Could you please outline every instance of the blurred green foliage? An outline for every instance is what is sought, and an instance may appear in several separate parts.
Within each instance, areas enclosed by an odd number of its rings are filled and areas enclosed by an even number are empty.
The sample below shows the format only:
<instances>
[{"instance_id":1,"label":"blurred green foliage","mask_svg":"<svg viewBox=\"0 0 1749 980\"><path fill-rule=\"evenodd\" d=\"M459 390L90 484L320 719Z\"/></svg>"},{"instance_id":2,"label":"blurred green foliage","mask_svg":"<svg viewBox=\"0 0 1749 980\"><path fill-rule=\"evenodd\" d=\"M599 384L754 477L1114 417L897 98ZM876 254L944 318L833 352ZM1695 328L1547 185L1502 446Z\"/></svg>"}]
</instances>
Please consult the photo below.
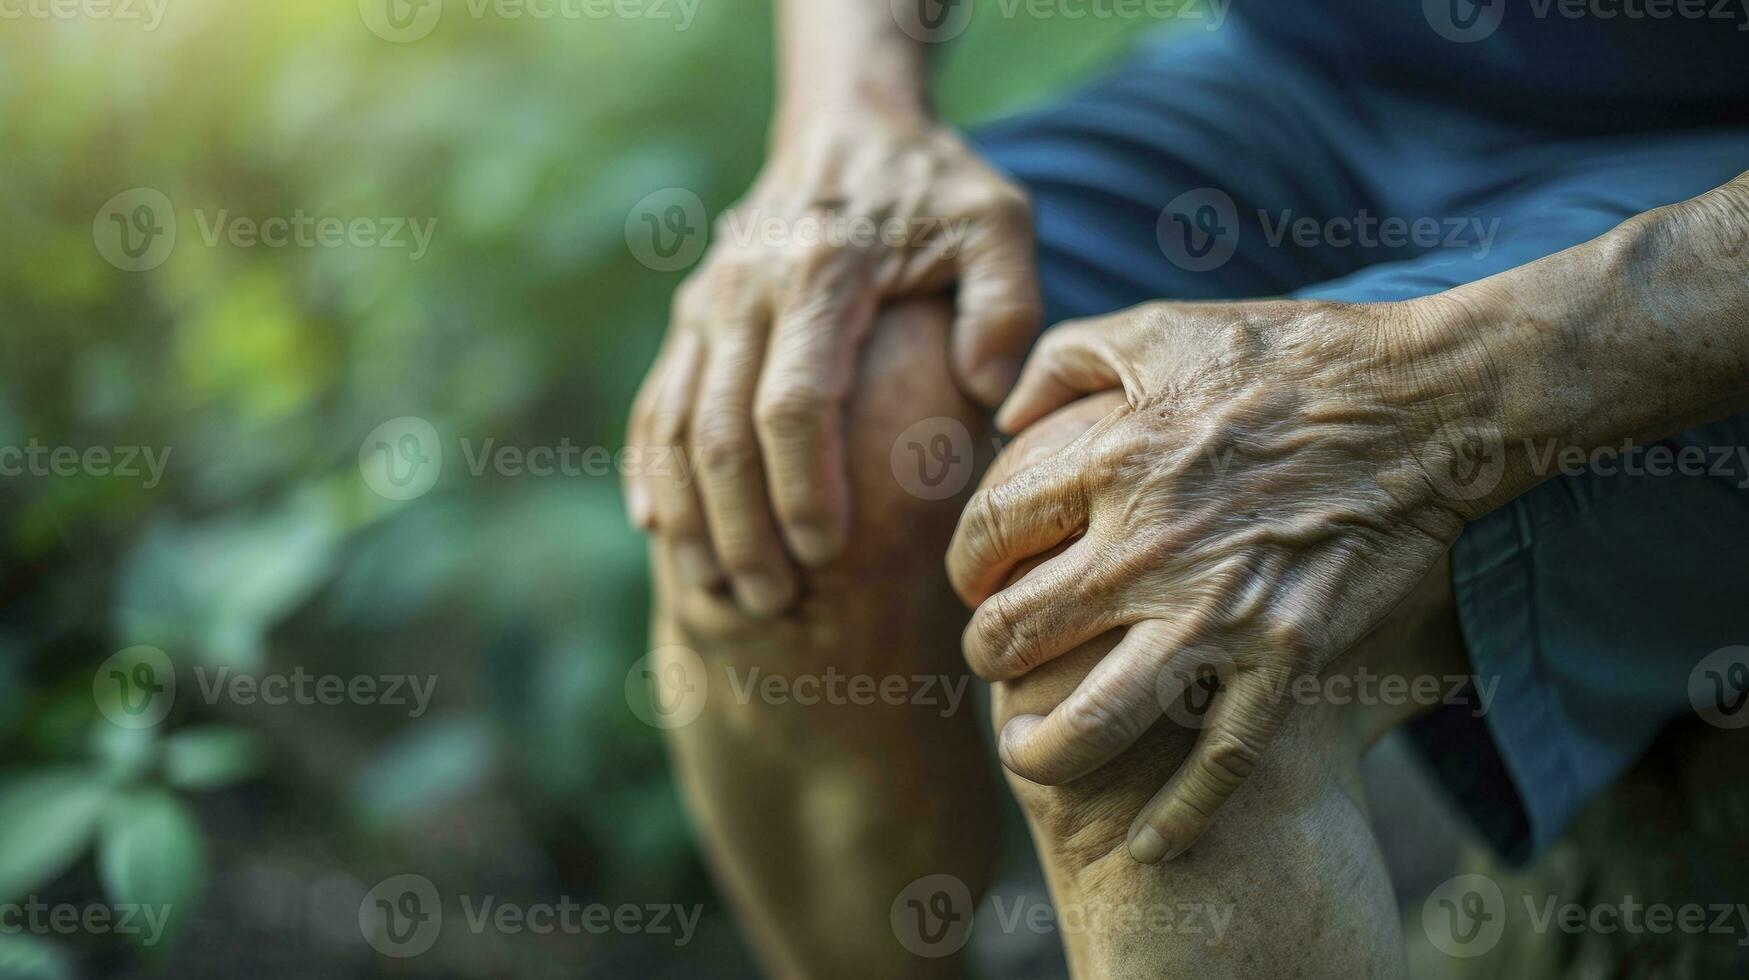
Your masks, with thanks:
<instances>
[{"instance_id":1,"label":"blurred green foliage","mask_svg":"<svg viewBox=\"0 0 1749 980\"><path fill-rule=\"evenodd\" d=\"M709 893L667 773L659 735L628 711L623 678L646 646L643 546L624 524L614 478L472 476L456 452L432 492L404 504L379 497L360 477L360 440L389 418L427 418L453 453L459 441L617 447L628 400L664 329L668 296L681 277L648 272L627 251L623 226L633 202L662 187L691 188L715 211L732 202L758 169L771 93L771 11L757 0L706 0L687 31L665 21L473 18L454 0L429 38L394 45L367 31L355 1L169 0L157 28L109 18L0 20L0 446L153 447L171 454L161 483L95 474L1 476L0 616L0 903L39 893L70 901L174 903L185 940L167 950L176 975L369 975L376 962L346 920L369 884L410 868L450 886L508 894L713 903L705 936L685 950L633 937L515 951L486 940L399 966L401 975L531 976L533 967L739 972L746 961ZM965 124L1044 98L1109 61L1146 24L1002 17L988 4L940 70L943 111ZM192 670L435 677L432 710L415 719L377 705L267 707L201 699ZM203 240L218 215L258 220L295 214L436 221L428 255L386 248L242 248ZM183 686L167 721L144 734L115 728L96 709L92 675L112 652L145 643L169 652ZM145 186L174 203L179 241L167 261L148 272L121 272L94 245L94 218L115 194ZM98 936L0 936L0 973L35 976L119 975L151 960Z\"/></svg>"}]
</instances>

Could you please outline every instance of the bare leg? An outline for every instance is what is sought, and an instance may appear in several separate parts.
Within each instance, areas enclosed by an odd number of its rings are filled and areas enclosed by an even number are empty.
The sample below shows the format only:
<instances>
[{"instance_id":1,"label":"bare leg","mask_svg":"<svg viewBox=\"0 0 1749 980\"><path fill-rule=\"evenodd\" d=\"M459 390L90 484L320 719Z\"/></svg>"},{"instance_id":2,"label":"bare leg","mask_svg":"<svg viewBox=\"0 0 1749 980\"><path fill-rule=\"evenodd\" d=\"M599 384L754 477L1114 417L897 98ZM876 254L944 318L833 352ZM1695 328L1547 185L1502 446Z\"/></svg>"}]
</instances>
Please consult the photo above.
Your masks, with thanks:
<instances>
[{"instance_id":1,"label":"bare leg","mask_svg":"<svg viewBox=\"0 0 1749 980\"><path fill-rule=\"evenodd\" d=\"M1403 947L1392 889L1366 819L1356 767L1369 742L1416 712L1414 705L1336 704L1316 698L1297 708L1258 768L1198 845L1177 860L1150 867L1133 862L1126 851L1127 832L1137 812L1188 753L1196 733L1164 720L1125 755L1103 769L1065 786L1041 786L1009 774L1009 782L1027 816L1062 922L1087 925L1063 935L1073 974L1086 977L1403 977ZM1443 562L1392 619L1330 669L1332 673L1366 667L1375 674L1461 674L1467 671L1450 606L1449 577ZM1065 697L1120 636L1114 632L1015 682L997 685L996 725L1022 713L1044 713ZM1069 441L1112 408L1109 396L1073 405L1025 433L992 469L990 480Z\"/></svg>"},{"instance_id":2,"label":"bare leg","mask_svg":"<svg viewBox=\"0 0 1749 980\"><path fill-rule=\"evenodd\" d=\"M912 425L931 418L957 420L978 447L990 446L982 415L961 396L949 376L948 304L917 301L893 307L881 315L869 342L847 427L855 519L847 554L836 565L807 573L800 607L775 622L749 622L725 596L680 586L661 543L652 549L657 577L656 642L690 648L702 661L708 691L701 716L669 734L681 781L718 877L769 971L777 975L834 977L951 975L961 971L957 958L917 959L896 938L888 916L895 896L921 875L950 873L981 890L996 854L996 786L958 638L967 616L947 584L942 556L975 472L969 459L948 476L967 485L951 498L929 501L907 491L895 471L894 444ZM658 671L683 669L685 657L668 652Z\"/></svg>"}]
</instances>

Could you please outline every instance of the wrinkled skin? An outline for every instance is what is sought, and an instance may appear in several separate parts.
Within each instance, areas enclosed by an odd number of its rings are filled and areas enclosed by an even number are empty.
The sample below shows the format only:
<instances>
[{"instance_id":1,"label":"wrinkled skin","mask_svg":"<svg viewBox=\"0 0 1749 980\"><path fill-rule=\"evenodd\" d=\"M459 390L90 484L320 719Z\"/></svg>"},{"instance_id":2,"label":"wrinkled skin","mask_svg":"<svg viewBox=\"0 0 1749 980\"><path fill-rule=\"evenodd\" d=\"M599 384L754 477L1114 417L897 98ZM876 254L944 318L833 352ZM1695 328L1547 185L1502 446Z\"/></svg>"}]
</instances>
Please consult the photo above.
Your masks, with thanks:
<instances>
[{"instance_id":1,"label":"wrinkled skin","mask_svg":"<svg viewBox=\"0 0 1749 980\"><path fill-rule=\"evenodd\" d=\"M1129 852L1145 864L1181 854L1204 833L1216 811L1256 768L1289 709L1288 684L1318 672L1381 621L1442 556L1462 529L1462 518L1424 466L1449 463L1449 454L1431 450L1434 414L1422 406L1397 404L1381 380L1382 349L1403 327L1400 307L1267 302L1223 305L1153 304L1052 330L1032 357L998 421L1017 430L1083 393L1121 387L1126 403L1067 447L974 496L957 529L947 563L957 591L978 608L963 640L969 663L980 676L999 681L1016 678L1114 628L1128 628L1122 640L1054 711L1011 718L1001 734L1001 756L1010 770L1036 783L1064 784L1114 759L1166 714L1202 730L1194 750L1134 821ZM1062 551L1004 588L1019 563L1059 547ZM1221 691L1211 704L1196 692L1213 678Z\"/></svg>"},{"instance_id":2,"label":"wrinkled skin","mask_svg":"<svg viewBox=\"0 0 1749 980\"><path fill-rule=\"evenodd\" d=\"M696 462L697 486L633 475L625 488L633 522L673 541L680 574L693 586L727 585L744 611L763 618L781 612L796 599L799 565L818 568L842 553L851 522L843 420L863 345L882 300L956 288L951 358L958 386L992 408L1008 392L1039 323L1030 213L1024 195L972 154L956 134L915 112L818 114L793 133L780 126L771 160L747 198L718 221L713 249L677 293L669 335L633 406L628 443L642 454L677 449Z\"/></svg>"}]
</instances>

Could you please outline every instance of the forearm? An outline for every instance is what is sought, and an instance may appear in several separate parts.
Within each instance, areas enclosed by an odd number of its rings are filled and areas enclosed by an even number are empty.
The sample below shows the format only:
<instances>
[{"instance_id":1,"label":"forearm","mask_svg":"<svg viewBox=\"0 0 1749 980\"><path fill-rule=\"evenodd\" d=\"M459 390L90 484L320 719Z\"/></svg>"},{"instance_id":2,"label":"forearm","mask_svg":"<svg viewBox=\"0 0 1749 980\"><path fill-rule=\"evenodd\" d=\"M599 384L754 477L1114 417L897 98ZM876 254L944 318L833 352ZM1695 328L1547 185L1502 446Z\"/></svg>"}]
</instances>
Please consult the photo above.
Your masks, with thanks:
<instances>
[{"instance_id":1,"label":"forearm","mask_svg":"<svg viewBox=\"0 0 1749 980\"><path fill-rule=\"evenodd\" d=\"M929 107L927 46L901 29L890 0L781 0L777 14L780 56L778 87L780 94L775 131L780 132L818 112L873 107L895 112L927 112ZM906 0L920 5L928 0Z\"/></svg>"},{"instance_id":2,"label":"forearm","mask_svg":"<svg viewBox=\"0 0 1749 980\"><path fill-rule=\"evenodd\" d=\"M1508 464L1499 492L1475 503L1483 511L1525 491L1549 473L1536 471L1530 458L1550 447L1594 449L1666 437L1691 426L1749 408L1749 228L1749 179L1749 174L1701 197L1636 217L1595 240L1500 275L1449 291L1428 301L1408 360L1441 366L1417 384L1441 385L1436 413L1444 423L1460 417L1484 418L1498 425Z\"/></svg>"}]
</instances>

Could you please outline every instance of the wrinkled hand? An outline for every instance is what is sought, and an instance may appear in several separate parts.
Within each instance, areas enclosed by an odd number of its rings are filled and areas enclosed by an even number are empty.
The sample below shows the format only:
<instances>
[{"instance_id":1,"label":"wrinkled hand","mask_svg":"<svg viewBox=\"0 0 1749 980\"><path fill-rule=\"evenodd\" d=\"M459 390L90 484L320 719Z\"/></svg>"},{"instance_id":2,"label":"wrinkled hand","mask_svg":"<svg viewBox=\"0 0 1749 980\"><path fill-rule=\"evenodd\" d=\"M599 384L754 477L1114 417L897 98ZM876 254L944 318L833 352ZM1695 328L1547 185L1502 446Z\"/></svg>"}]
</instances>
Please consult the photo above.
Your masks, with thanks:
<instances>
[{"instance_id":1,"label":"wrinkled hand","mask_svg":"<svg viewBox=\"0 0 1749 980\"><path fill-rule=\"evenodd\" d=\"M850 507L841 425L860 346L883 299L956 287L957 312L952 346L955 372L967 392L992 407L1007 393L1038 327L1039 309L1029 208L1022 193L979 160L953 132L913 113L869 110L812 119L798 138L784 138L748 198L717 222L713 249L676 295L669 335L632 408L629 442L643 460L671 446L696 463L696 487L667 474L633 476L625 489L634 524L672 537L682 575L693 585L729 584L746 612L766 616L787 606L797 587L790 556L806 565L822 564L840 553L847 533Z\"/></svg>"},{"instance_id":2,"label":"wrinkled hand","mask_svg":"<svg viewBox=\"0 0 1749 980\"><path fill-rule=\"evenodd\" d=\"M1131 825L1130 853L1145 864L1181 854L1204 832L1219 807L1248 777L1289 709L1288 685L1316 673L1381 620L1456 539L1464 521L1427 469L1460 462L1435 450L1436 412L1409 392L1391 340L1413 326L1405 305L1349 306L1301 301L1208 305L1159 303L1048 331L997 419L1013 432L1082 394L1120 386L1128 402L1068 447L974 496L963 516L947 559L951 580L976 611L963 639L968 662L986 680L1012 679L1114 628L1127 628L1122 641L1049 716L1017 716L1005 726L999 747L1006 766L1021 776L1045 784L1066 783L1116 757L1164 715L1201 730L1195 750ZM1004 589L1017 565L1067 543L1067 547Z\"/></svg>"}]
</instances>

